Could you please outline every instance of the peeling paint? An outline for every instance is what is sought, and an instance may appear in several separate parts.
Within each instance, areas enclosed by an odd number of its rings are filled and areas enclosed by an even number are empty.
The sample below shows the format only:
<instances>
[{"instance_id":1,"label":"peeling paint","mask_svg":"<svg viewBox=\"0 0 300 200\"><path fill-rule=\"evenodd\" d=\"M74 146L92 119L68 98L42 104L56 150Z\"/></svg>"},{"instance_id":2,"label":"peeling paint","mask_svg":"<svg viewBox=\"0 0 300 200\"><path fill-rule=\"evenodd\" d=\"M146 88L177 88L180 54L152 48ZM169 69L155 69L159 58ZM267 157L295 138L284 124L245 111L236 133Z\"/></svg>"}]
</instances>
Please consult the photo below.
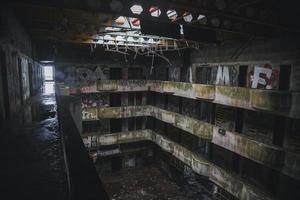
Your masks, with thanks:
<instances>
[{"instance_id":1,"label":"peeling paint","mask_svg":"<svg viewBox=\"0 0 300 200\"><path fill-rule=\"evenodd\" d=\"M247 88L238 87L220 86L216 86L216 91L215 98L214 102L217 103L225 105L230 105L238 107L246 108L250 108L250 90Z\"/></svg>"},{"instance_id":2,"label":"peeling paint","mask_svg":"<svg viewBox=\"0 0 300 200\"><path fill-rule=\"evenodd\" d=\"M191 85L193 85L193 89L195 93L195 97L200 99L204 99L213 100L215 99L215 86L211 85L194 84Z\"/></svg>"}]
</instances>

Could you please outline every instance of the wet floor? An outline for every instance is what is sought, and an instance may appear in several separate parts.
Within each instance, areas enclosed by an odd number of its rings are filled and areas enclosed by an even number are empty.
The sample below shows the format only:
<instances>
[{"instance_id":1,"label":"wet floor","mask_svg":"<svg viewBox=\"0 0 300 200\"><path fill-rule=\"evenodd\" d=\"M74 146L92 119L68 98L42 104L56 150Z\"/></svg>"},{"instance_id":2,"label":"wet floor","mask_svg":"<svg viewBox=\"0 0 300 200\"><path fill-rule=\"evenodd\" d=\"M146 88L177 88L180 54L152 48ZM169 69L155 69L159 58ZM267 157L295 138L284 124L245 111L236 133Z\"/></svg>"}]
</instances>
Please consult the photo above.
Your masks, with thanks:
<instances>
[{"instance_id":1,"label":"wet floor","mask_svg":"<svg viewBox=\"0 0 300 200\"><path fill-rule=\"evenodd\" d=\"M62 150L61 137L58 127L57 112L57 108L54 90L54 83L46 82L42 91L39 95L30 99L23 107L14 121L8 122L0 135L0 155L1 163L0 168L1 194L7 196L4 198L1 195L1 199L42 199L44 200L49 199L53 200L58 199L66 199L68 189L64 162Z\"/></svg>"}]
</instances>

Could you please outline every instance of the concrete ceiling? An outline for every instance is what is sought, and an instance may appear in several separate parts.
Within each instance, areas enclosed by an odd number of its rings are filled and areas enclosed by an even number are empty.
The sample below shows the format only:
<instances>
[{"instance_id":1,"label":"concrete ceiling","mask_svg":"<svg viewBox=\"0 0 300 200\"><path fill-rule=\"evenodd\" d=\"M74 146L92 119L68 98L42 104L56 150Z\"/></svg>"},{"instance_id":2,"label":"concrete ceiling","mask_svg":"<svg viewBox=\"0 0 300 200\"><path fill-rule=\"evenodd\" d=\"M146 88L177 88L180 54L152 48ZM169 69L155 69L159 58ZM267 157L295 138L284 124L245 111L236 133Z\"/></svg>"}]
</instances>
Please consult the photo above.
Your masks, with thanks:
<instances>
[{"instance_id":1,"label":"concrete ceiling","mask_svg":"<svg viewBox=\"0 0 300 200\"><path fill-rule=\"evenodd\" d=\"M12 4L18 16L34 40L45 40L78 43L95 43L97 35L105 33L105 27L116 26L115 20L120 16L124 16L141 21L141 23L153 22L154 26L164 23L164 26L170 24L178 25L183 24L186 30L193 28L193 34L189 34L187 39L184 35L181 41L199 39L198 33L204 38L199 42L204 43L216 43L227 38L238 37L270 37L285 33L299 33L300 28L298 24L293 24L290 20L297 16L292 9L293 5L281 5L277 2L266 0L159 0L121 0L46 0L42 1L38 0L12 0ZM140 5L143 9L142 14L134 14L130 8L135 5ZM206 36L215 33L224 37L213 40L205 38ZM160 12L159 17L153 17L149 11L154 8ZM169 10L176 11L176 18L169 19L168 14Z\"/></svg>"}]
</instances>

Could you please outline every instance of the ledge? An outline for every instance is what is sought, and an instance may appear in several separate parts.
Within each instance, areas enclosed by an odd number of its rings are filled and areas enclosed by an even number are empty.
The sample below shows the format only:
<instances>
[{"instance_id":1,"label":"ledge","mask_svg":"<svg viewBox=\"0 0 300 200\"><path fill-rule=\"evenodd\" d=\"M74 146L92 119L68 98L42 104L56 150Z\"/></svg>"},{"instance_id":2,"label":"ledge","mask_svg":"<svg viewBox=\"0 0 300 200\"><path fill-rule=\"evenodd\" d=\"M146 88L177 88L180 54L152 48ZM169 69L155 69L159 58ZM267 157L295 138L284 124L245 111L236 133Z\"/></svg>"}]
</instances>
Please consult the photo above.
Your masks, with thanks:
<instances>
[{"instance_id":1,"label":"ledge","mask_svg":"<svg viewBox=\"0 0 300 200\"><path fill-rule=\"evenodd\" d=\"M103 80L105 81L100 81L90 86L70 89L73 93L118 92L127 92L150 91L170 94L181 97L193 99L200 99L218 104L229 106L242 108L257 111L270 113L300 119L300 93L294 92L286 92L274 90L264 90L245 88L241 87L221 86L208 85L200 84L196 84L181 82L146 80Z\"/></svg>"},{"instance_id":2,"label":"ledge","mask_svg":"<svg viewBox=\"0 0 300 200\"><path fill-rule=\"evenodd\" d=\"M152 106L130 106L126 107L109 107L89 108L83 112L91 112L86 116L92 116L92 118L87 118L83 116L83 121L98 120L105 118L122 118L139 117L143 116L148 117L153 117L166 123L168 123L180 129L190 133L200 138L209 140L215 144L249 159L272 168L280 170L284 163L284 152L282 148L277 147L253 140L245 135L228 131L223 134L218 133L220 128L208 123L180 114L162 109Z\"/></svg>"},{"instance_id":3,"label":"ledge","mask_svg":"<svg viewBox=\"0 0 300 200\"><path fill-rule=\"evenodd\" d=\"M215 165L201 156L192 152L178 144L156 133L151 130L139 130L141 131L123 132L119 133L111 134L100 135L96 136L99 143L99 145L108 145L125 143L148 140L154 142L159 146L165 151L170 153L177 158L192 168L194 172L200 175L208 177L213 182L223 188L237 198L243 200L268 200L272 199L269 195L239 177L235 174L229 172Z\"/></svg>"}]
</instances>

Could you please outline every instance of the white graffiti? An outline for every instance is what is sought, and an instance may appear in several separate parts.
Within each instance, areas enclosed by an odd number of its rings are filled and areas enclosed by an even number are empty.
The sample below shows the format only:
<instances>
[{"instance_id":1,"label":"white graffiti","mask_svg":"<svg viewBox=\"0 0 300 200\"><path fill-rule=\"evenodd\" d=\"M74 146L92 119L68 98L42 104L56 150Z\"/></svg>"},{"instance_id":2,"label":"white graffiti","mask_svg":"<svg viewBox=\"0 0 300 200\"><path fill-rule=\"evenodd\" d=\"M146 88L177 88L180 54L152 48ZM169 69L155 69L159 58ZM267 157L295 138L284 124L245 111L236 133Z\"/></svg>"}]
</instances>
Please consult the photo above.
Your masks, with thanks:
<instances>
[{"instance_id":1,"label":"white graffiti","mask_svg":"<svg viewBox=\"0 0 300 200\"><path fill-rule=\"evenodd\" d=\"M85 120L93 120L97 119L97 113L91 112L84 110L82 112L82 119Z\"/></svg>"},{"instance_id":2,"label":"white graffiti","mask_svg":"<svg viewBox=\"0 0 300 200\"><path fill-rule=\"evenodd\" d=\"M237 85L237 81L238 71L236 66L218 66L216 76L216 85Z\"/></svg>"},{"instance_id":3,"label":"white graffiti","mask_svg":"<svg viewBox=\"0 0 300 200\"><path fill-rule=\"evenodd\" d=\"M229 85L230 83L229 71L228 67L218 66L216 81L216 84L219 85Z\"/></svg>"},{"instance_id":4,"label":"white graffiti","mask_svg":"<svg viewBox=\"0 0 300 200\"><path fill-rule=\"evenodd\" d=\"M90 68L82 68L70 67L65 70L64 69L65 78L65 82L69 84L74 84L78 82L91 82L99 80L108 80L109 76L109 68L105 67L98 67L95 69L94 70Z\"/></svg>"},{"instance_id":5,"label":"white graffiti","mask_svg":"<svg viewBox=\"0 0 300 200\"><path fill-rule=\"evenodd\" d=\"M260 84L266 86L266 89L271 89L267 87L270 87L267 82L266 79L270 79L272 74L272 69L267 68L259 67L256 66L254 69L254 73L252 79L253 79L252 82L251 88L257 88L259 83ZM266 78L261 77L263 76L267 77Z\"/></svg>"}]
</instances>

